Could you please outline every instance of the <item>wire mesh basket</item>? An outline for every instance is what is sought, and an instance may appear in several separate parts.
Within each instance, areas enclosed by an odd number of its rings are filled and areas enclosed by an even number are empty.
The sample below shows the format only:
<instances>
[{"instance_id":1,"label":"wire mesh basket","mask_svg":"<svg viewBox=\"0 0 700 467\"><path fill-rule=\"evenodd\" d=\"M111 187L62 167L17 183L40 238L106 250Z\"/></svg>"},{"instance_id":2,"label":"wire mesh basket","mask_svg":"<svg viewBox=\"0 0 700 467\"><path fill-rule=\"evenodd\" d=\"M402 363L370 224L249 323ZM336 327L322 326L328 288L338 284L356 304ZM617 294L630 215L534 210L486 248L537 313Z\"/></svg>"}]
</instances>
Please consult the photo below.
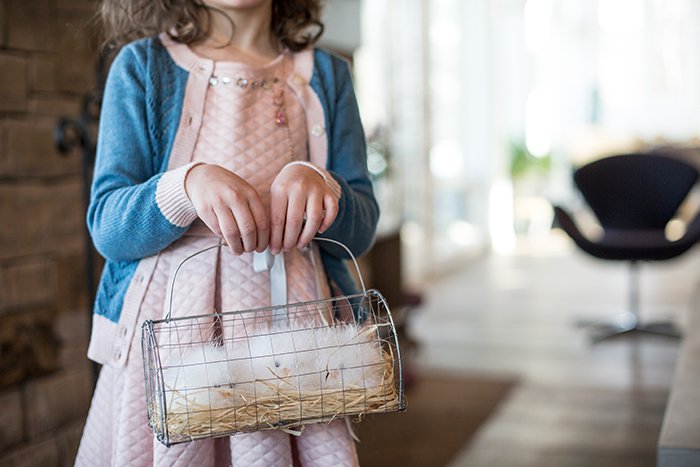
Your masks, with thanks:
<instances>
[{"instance_id":1,"label":"wire mesh basket","mask_svg":"<svg viewBox=\"0 0 700 467\"><path fill-rule=\"evenodd\" d=\"M399 411L405 409L400 351L394 324L387 302L378 290L366 290L362 282L363 293L321 300L246 310L213 313L195 316L171 318L169 312L165 319L144 321L142 329L142 340L148 421L160 442L167 446L194 440L262 430L291 428L311 423L328 422L340 417Z\"/></svg>"}]
</instances>

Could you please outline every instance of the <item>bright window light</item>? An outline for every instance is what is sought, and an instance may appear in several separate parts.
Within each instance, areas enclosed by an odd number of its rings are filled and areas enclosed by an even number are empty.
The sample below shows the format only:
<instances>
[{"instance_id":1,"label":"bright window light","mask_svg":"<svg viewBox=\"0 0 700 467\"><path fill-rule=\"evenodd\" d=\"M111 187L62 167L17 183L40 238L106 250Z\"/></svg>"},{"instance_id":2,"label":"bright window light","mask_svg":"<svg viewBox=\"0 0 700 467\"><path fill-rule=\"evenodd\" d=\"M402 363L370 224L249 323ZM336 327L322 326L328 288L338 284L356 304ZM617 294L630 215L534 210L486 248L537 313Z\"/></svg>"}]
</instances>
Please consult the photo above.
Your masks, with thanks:
<instances>
[{"instance_id":1,"label":"bright window light","mask_svg":"<svg viewBox=\"0 0 700 467\"><path fill-rule=\"evenodd\" d=\"M536 157L544 157L550 152L551 146L552 131L551 124L551 106L548 95L540 89L534 88L530 93L527 99L526 110L526 145L529 152Z\"/></svg>"},{"instance_id":2,"label":"bright window light","mask_svg":"<svg viewBox=\"0 0 700 467\"><path fill-rule=\"evenodd\" d=\"M446 179L458 177L462 175L463 167L463 157L459 142L455 140L450 139L437 142L430 150L430 169L432 174L436 177Z\"/></svg>"},{"instance_id":3,"label":"bright window light","mask_svg":"<svg viewBox=\"0 0 700 467\"><path fill-rule=\"evenodd\" d=\"M550 23L552 15L552 0L527 0L525 7L524 16L525 43L528 49L534 53L546 48L549 42L550 32Z\"/></svg>"},{"instance_id":4,"label":"bright window light","mask_svg":"<svg viewBox=\"0 0 700 467\"><path fill-rule=\"evenodd\" d=\"M495 182L492 186L489 199L489 229L493 248L496 253L501 254L507 254L514 251L516 242L512 224L513 214L513 191L510 181L503 179Z\"/></svg>"},{"instance_id":5,"label":"bright window light","mask_svg":"<svg viewBox=\"0 0 700 467\"><path fill-rule=\"evenodd\" d=\"M449 237L452 243L462 246L468 246L477 244L481 241L481 236L478 229L473 225L463 220L459 220L451 223L448 232Z\"/></svg>"},{"instance_id":6,"label":"bright window light","mask_svg":"<svg viewBox=\"0 0 700 467\"><path fill-rule=\"evenodd\" d=\"M644 26L645 19L645 2L638 0L599 0L598 5L598 22L602 30L614 33L618 33L633 32L641 30Z\"/></svg>"}]
</instances>

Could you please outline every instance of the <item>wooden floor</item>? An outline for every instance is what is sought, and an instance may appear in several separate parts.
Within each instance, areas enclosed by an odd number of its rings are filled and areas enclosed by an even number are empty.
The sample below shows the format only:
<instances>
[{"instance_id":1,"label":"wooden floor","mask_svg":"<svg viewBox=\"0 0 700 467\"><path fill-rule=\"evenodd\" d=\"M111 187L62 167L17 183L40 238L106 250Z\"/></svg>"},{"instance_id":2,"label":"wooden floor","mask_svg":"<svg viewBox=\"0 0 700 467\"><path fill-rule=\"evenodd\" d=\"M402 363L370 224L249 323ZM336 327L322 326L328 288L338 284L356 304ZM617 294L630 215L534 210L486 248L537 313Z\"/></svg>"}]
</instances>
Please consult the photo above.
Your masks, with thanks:
<instances>
[{"instance_id":1,"label":"wooden floor","mask_svg":"<svg viewBox=\"0 0 700 467\"><path fill-rule=\"evenodd\" d=\"M410 318L410 332L422 345L413 360L419 368L444 370L456 375L480 374L514 379L518 381L502 403L464 447L446 463L436 462L428 465L510 467L655 466L655 447L679 346L677 340L652 336L627 337L591 345L584 330L575 325L580 318L607 319L626 309L628 271L624 265L595 260L567 247L511 256L492 256L431 284L427 289L425 306ZM690 312L698 312L698 282L700 278L700 248L682 258L668 262L643 265L641 280L642 319L670 319L682 326ZM447 418L443 430L448 434L453 428Z\"/></svg>"},{"instance_id":2,"label":"wooden floor","mask_svg":"<svg viewBox=\"0 0 700 467\"><path fill-rule=\"evenodd\" d=\"M458 453L484 422L502 402L515 383L510 378L486 377L479 375L454 377L453 375L424 373L414 378L405 393L409 401L409 408L406 412L368 416L354 428L360 440L357 446L361 467L385 467L390 466L415 467L445 465ZM444 430L448 420L451 430Z\"/></svg>"}]
</instances>

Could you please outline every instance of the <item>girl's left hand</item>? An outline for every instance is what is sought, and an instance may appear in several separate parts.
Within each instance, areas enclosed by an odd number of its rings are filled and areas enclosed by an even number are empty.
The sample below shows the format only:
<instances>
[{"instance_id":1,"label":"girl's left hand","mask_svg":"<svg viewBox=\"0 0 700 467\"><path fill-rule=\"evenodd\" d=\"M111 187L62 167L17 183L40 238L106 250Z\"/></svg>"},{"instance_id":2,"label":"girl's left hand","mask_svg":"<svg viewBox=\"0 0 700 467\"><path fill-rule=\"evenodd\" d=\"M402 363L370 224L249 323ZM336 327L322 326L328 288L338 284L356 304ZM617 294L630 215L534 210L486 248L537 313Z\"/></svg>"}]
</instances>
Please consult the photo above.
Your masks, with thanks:
<instances>
[{"instance_id":1,"label":"girl's left hand","mask_svg":"<svg viewBox=\"0 0 700 467\"><path fill-rule=\"evenodd\" d=\"M277 176L271 185L271 230L269 243L272 253L276 254L283 250L287 251L295 247L302 248L308 245L317 233L321 233L331 226L338 212L338 201L331 191L323 177L311 168L301 165L287 165Z\"/></svg>"}]
</instances>

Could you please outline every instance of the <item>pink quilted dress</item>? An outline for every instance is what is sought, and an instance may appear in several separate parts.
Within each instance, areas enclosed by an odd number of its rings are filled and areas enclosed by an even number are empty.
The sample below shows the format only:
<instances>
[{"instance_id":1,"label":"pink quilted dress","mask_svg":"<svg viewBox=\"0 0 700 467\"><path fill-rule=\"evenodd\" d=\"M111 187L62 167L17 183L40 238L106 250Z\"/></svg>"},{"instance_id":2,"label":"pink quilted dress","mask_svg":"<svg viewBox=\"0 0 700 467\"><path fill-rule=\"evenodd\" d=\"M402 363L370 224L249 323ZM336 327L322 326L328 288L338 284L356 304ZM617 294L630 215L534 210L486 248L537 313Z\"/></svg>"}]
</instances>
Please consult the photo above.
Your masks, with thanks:
<instances>
[{"instance_id":1,"label":"pink quilted dress","mask_svg":"<svg viewBox=\"0 0 700 467\"><path fill-rule=\"evenodd\" d=\"M355 446L343 421L305 426L302 436L294 437L279 431L265 431L186 443L167 448L155 439L146 419L144 376L139 332L135 332L127 363L123 368L102 367L76 461L79 466L292 466L292 442L296 444L299 460L303 466L350 466L358 464ZM307 160L307 126L304 110L286 83L293 70L293 58L288 54L282 54L267 65L255 68L237 62L217 62L207 92L202 126L195 148L193 160L220 165L234 172L256 188L269 209L271 184L281 169L292 160ZM216 248L189 259L181 268L173 284L174 269L192 254L218 243L218 239L198 219L183 237L158 254L157 263L139 312L138 327L146 319L161 319L170 308L174 317L270 306L270 277L268 271L256 272L253 266L253 254L234 255L226 248ZM284 253L288 302L308 301L330 296L317 247ZM172 309L169 295L172 291Z\"/></svg>"}]
</instances>

